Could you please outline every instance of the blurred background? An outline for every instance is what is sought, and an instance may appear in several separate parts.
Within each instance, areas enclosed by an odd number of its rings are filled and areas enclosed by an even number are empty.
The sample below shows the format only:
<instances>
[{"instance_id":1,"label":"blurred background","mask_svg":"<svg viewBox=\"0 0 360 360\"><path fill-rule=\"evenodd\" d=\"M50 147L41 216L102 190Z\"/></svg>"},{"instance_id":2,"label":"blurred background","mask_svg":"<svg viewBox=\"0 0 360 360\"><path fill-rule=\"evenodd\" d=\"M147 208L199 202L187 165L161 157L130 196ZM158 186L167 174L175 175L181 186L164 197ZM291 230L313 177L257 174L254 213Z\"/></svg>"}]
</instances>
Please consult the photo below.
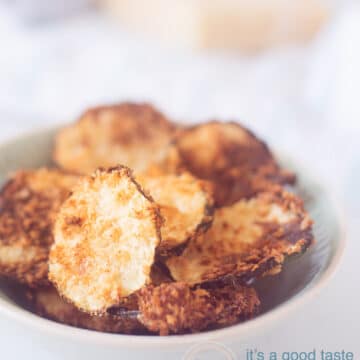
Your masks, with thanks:
<instances>
[{"instance_id":1,"label":"blurred background","mask_svg":"<svg viewBox=\"0 0 360 360\"><path fill-rule=\"evenodd\" d=\"M348 188L360 180L358 136L360 132L359 109L360 76L360 5L356 2L315 0L67 0L0 0L0 105L1 137L35 127L73 121L87 106L124 100L150 101L172 116L185 122L206 120L211 117L240 120L278 147L297 157L310 160L320 173L328 172L328 181L345 195ZM351 189L349 197L352 206L359 210L357 201Z\"/></svg>"},{"instance_id":2,"label":"blurred background","mask_svg":"<svg viewBox=\"0 0 360 360\"><path fill-rule=\"evenodd\" d=\"M213 118L239 120L250 127L277 149L302 162L342 200L347 215L349 243L343 266L335 283L318 307L324 314L314 309L310 316L321 323L328 315L339 322L336 335L322 334L321 327L313 330L321 340L342 347L355 345L344 329L355 315L360 318L358 307L355 303L360 301L359 288L354 298L347 301L349 310L334 315L333 309L345 307L335 297L348 291L350 276L358 272L356 255L359 251L360 189L360 3L356 1L303 0L31 0L0 0L0 140L34 128L72 121L87 107L98 104L127 100L152 102L170 116L187 123ZM297 318L299 329L307 325ZM301 335L304 342L311 340Z\"/></svg>"}]
</instances>

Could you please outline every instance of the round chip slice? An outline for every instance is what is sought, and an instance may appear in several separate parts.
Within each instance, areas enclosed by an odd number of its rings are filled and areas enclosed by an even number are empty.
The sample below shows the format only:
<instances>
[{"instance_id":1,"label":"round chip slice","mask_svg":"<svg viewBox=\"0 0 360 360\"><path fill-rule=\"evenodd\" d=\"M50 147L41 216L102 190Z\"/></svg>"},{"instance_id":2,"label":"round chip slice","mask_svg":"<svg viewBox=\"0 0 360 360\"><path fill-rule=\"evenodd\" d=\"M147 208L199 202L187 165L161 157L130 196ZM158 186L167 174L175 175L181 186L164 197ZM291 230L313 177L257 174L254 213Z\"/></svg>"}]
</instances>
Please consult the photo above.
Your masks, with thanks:
<instances>
[{"instance_id":1,"label":"round chip slice","mask_svg":"<svg viewBox=\"0 0 360 360\"><path fill-rule=\"evenodd\" d=\"M204 235L192 241L181 256L171 258L166 262L173 278L178 281L183 281L189 284L234 282L247 283L264 274L279 272L283 263L288 256L304 252L313 242L312 222L303 207L301 200L294 195L284 191L278 190L277 191L261 193L254 198L241 200L231 206L218 209L215 214L212 228Z\"/></svg>"},{"instance_id":2,"label":"round chip slice","mask_svg":"<svg viewBox=\"0 0 360 360\"><path fill-rule=\"evenodd\" d=\"M145 170L150 164L161 160L165 155L167 146L173 137L175 130L175 125L170 122L159 112L148 104L123 103L118 105L98 107L89 110L82 115L78 122L60 131L57 136L54 153L54 161L63 168L82 173L89 174L99 167L108 167L123 164L137 171Z\"/></svg>"},{"instance_id":3,"label":"round chip slice","mask_svg":"<svg viewBox=\"0 0 360 360\"><path fill-rule=\"evenodd\" d=\"M180 175L151 174L139 176L138 179L143 186L151 195L160 207L160 211L164 219L164 224L161 230L162 236L162 241L156 252L161 256L167 256L170 254L180 254L190 240L205 232L210 226L212 222L214 209L211 188L209 184L194 177L188 173L184 173Z\"/></svg>"},{"instance_id":4,"label":"round chip slice","mask_svg":"<svg viewBox=\"0 0 360 360\"><path fill-rule=\"evenodd\" d=\"M211 328L225 327L250 318L257 314L260 304L256 291L252 288L227 286L217 289L191 289L187 284L179 282L180 283L173 283L163 284L157 287L151 286L145 288L140 291L138 295L140 312L139 319L150 331L160 333L160 335L179 334L197 332Z\"/></svg>"},{"instance_id":5,"label":"round chip slice","mask_svg":"<svg viewBox=\"0 0 360 360\"><path fill-rule=\"evenodd\" d=\"M80 311L73 305L62 299L56 290L52 286L47 288L37 289L30 292L29 295L31 309L37 314L48 319L56 321L60 323L76 327L103 332L130 334L143 334L147 332L144 326L136 318L127 318L106 314L102 316L90 315ZM129 309L137 308L137 300L135 304L130 304Z\"/></svg>"},{"instance_id":6,"label":"round chip slice","mask_svg":"<svg viewBox=\"0 0 360 360\"><path fill-rule=\"evenodd\" d=\"M54 231L55 242L51 249L49 265L49 278L56 286L61 294L81 310L91 313L103 313L110 307L116 305L122 297L126 297L150 282L151 267L154 261L155 250L161 240L160 231L162 220L157 206L150 197L146 195L133 177L130 169L122 166L106 170L99 170L91 177L85 177L74 190L73 195L63 204L56 221Z\"/></svg>"},{"instance_id":7,"label":"round chip slice","mask_svg":"<svg viewBox=\"0 0 360 360\"><path fill-rule=\"evenodd\" d=\"M47 265L49 249L53 241L52 228L55 217L61 205L70 194L71 189L78 181L80 177L67 174L59 170L42 168L38 170L17 171L0 192L0 275L12 278L31 287L47 284L48 265Z\"/></svg>"},{"instance_id":8,"label":"round chip slice","mask_svg":"<svg viewBox=\"0 0 360 360\"><path fill-rule=\"evenodd\" d=\"M214 182L215 186L214 194L217 207L229 205L243 198L248 198L265 189L273 183L293 183L295 179L294 175L284 170L280 169L273 156L265 143L260 140L251 132L237 123L231 122L222 123L222 122L213 121L183 130L179 133L174 142L174 146L169 149L167 159L163 162L172 171L177 168L186 169L200 178Z\"/></svg>"}]
</instances>

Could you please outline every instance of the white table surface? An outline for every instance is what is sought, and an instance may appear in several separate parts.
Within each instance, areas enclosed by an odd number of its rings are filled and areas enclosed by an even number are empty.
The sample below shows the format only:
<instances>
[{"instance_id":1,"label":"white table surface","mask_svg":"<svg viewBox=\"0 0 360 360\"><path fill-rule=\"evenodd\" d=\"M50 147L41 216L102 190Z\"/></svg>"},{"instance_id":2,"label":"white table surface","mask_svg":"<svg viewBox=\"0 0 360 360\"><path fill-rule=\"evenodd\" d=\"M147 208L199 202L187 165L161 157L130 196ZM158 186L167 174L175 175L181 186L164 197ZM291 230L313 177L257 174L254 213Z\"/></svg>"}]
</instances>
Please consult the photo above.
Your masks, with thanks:
<instances>
[{"instance_id":1,"label":"white table surface","mask_svg":"<svg viewBox=\"0 0 360 360\"><path fill-rule=\"evenodd\" d=\"M0 6L0 66L0 141L27 130L73 119L82 109L91 104L128 99L152 101L169 114L186 122L205 119L211 116L240 119L278 147L305 163L311 171L319 175L331 190L341 197L347 212L348 244L341 267L334 278L318 297L274 326L272 330L258 335L247 345L266 351L310 351L323 348L332 351L346 350L356 353L355 359L360 358L360 288L358 283L360 246L358 225L360 221L360 140L360 109L359 105L360 83L360 8L356 6L344 10L314 43L306 48L278 49L253 59L230 55L196 54L158 48L121 32L115 26L92 14L87 14L53 25L27 28ZM34 339L16 324L0 317L0 359L63 359L62 354L48 353L42 342Z\"/></svg>"}]
</instances>

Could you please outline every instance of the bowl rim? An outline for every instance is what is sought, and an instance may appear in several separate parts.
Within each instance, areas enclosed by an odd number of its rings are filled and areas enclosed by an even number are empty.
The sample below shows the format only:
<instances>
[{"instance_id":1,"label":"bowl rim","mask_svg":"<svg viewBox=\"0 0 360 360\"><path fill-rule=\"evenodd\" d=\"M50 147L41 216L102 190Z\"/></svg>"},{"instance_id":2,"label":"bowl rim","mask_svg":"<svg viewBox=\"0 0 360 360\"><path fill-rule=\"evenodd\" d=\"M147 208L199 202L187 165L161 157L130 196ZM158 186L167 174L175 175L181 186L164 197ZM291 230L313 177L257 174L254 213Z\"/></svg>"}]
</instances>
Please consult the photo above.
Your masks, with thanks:
<instances>
[{"instance_id":1,"label":"bowl rim","mask_svg":"<svg viewBox=\"0 0 360 360\"><path fill-rule=\"evenodd\" d=\"M26 326L33 327L39 332L61 337L66 340L117 347L134 348L140 346L148 348L171 347L178 345L188 345L199 343L219 341L244 335L248 336L254 334L254 330L265 329L273 323L293 312L300 306L304 305L316 297L319 293L330 281L341 263L346 245L346 225L344 207L338 204L342 204L334 193L328 190L328 186L321 185L322 191L332 205L334 214L338 223L338 237L325 269L297 294L269 311L249 321L221 329L196 334L174 335L163 337L159 336L115 334L99 332L74 327L58 323L41 317L4 299L0 299L0 315ZM24 131L17 135L0 142L0 152L4 148L35 135L45 135L59 129L59 124L50 127L36 126L31 131ZM321 175L306 171L307 167L300 161L290 156L283 156L284 151L273 151L282 158L289 159L290 164L294 164L301 174L307 172L306 178L311 180L312 184L326 184Z\"/></svg>"}]
</instances>

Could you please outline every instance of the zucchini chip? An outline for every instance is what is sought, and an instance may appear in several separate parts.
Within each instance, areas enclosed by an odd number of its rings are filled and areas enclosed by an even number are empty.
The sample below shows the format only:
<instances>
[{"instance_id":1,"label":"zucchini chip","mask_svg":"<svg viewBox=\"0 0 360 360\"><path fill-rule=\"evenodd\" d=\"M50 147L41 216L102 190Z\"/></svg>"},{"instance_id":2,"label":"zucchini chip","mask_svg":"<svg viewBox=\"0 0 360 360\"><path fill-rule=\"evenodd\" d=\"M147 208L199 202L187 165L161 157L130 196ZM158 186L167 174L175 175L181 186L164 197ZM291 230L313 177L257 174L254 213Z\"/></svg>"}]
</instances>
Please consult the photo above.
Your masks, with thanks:
<instances>
[{"instance_id":1,"label":"zucchini chip","mask_svg":"<svg viewBox=\"0 0 360 360\"><path fill-rule=\"evenodd\" d=\"M217 207L229 205L243 198L248 198L261 191L266 189L274 183L280 184L293 183L295 179L294 175L280 168L266 144L260 140L251 132L237 123L231 122L222 123L222 122L213 121L183 130L176 136L173 146L168 149L167 159L163 162L170 172L179 169L186 169L199 178L212 181L215 186L214 194Z\"/></svg>"},{"instance_id":2,"label":"zucchini chip","mask_svg":"<svg viewBox=\"0 0 360 360\"><path fill-rule=\"evenodd\" d=\"M180 175L143 175L138 177L140 182L146 190L150 193L154 200L160 207L160 212L164 219L164 224L161 229L162 237L162 241L157 250L157 254L163 257L173 254L179 255L183 250L188 242L206 231L212 224L214 208L211 188L209 183L198 179L188 173L184 173Z\"/></svg>"},{"instance_id":3,"label":"zucchini chip","mask_svg":"<svg viewBox=\"0 0 360 360\"><path fill-rule=\"evenodd\" d=\"M55 162L63 168L81 173L90 174L99 167L109 167L123 164L137 171L145 170L150 164L160 161L166 155L166 148L175 132L175 125L169 121L159 112L151 106L147 104L122 103L117 105L93 108L85 112L76 123L60 131L56 137L54 155Z\"/></svg>"},{"instance_id":4,"label":"zucchini chip","mask_svg":"<svg viewBox=\"0 0 360 360\"><path fill-rule=\"evenodd\" d=\"M46 287L48 288L35 289L27 294L30 301L30 306L33 312L40 316L63 324L81 328L103 332L113 333L134 334L143 334L147 332L144 326L136 318L127 318L106 314L102 316L90 315L80 311L73 305L63 300L54 287ZM126 305L126 308L131 311L137 309L137 301Z\"/></svg>"},{"instance_id":5,"label":"zucchini chip","mask_svg":"<svg viewBox=\"0 0 360 360\"><path fill-rule=\"evenodd\" d=\"M166 262L173 278L178 281L183 281L191 285L203 283L234 283L245 284L262 275L280 273L282 264L288 256L304 252L313 243L312 222L303 207L302 201L294 195L281 190L261 193L254 198L241 200L230 206L217 209L215 213L213 225L207 233L191 242L180 257L172 257Z\"/></svg>"},{"instance_id":6,"label":"zucchini chip","mask_svg":"<svg viewBox=\"0 0 360 360\"><path fill-rule=\"evenodd\" d=\"M250 318L257 314L260 304L256 291L252 288L227 286L222 288L214 289L191 289L186 283L175 283L163 284L157 287L153 286L149 286L141 290L138 294L140 314L138 319L151 331L162 335L192 333L210 329L228 326Z\"/></svg>"},{"instance_id":7,"label":"zucchini chip","mask_svg":"<svg viewBox=\"0 0 360 360\"><path fill-rule=\"evenodd\" d=\"M70 194L71 189L78 181L80 177L67 174L59 170L42 168L38 170L17 171L3 188L0 194L0 276L8 277L31 287L47 284L48 267L47 263L50 246L53 242L52 226L60 206Z\"/></svg>"},{"instance_id":8,"label":"zucchini chip","mask_svg":"<svg viewBox=\"0 0 360 360\"><path fill-rule=\"evenodd\" d=\"M73 303L79 309L89 313L96 314L104 313L108 308L119 303L121 298L126 297L150 282L151 267L154 261L155 250L161 240L160 229L162 222L158 207L149 196L144 193L139 184L135 181L129 168L121 166L105 170L98 169L93 176L84 178L74 190L72 196L68 198L60 210L55 223L54 232L55 242L51 249L49 264L49 278L57 288L61 295Z\"/></svg>"}]
</instances>

